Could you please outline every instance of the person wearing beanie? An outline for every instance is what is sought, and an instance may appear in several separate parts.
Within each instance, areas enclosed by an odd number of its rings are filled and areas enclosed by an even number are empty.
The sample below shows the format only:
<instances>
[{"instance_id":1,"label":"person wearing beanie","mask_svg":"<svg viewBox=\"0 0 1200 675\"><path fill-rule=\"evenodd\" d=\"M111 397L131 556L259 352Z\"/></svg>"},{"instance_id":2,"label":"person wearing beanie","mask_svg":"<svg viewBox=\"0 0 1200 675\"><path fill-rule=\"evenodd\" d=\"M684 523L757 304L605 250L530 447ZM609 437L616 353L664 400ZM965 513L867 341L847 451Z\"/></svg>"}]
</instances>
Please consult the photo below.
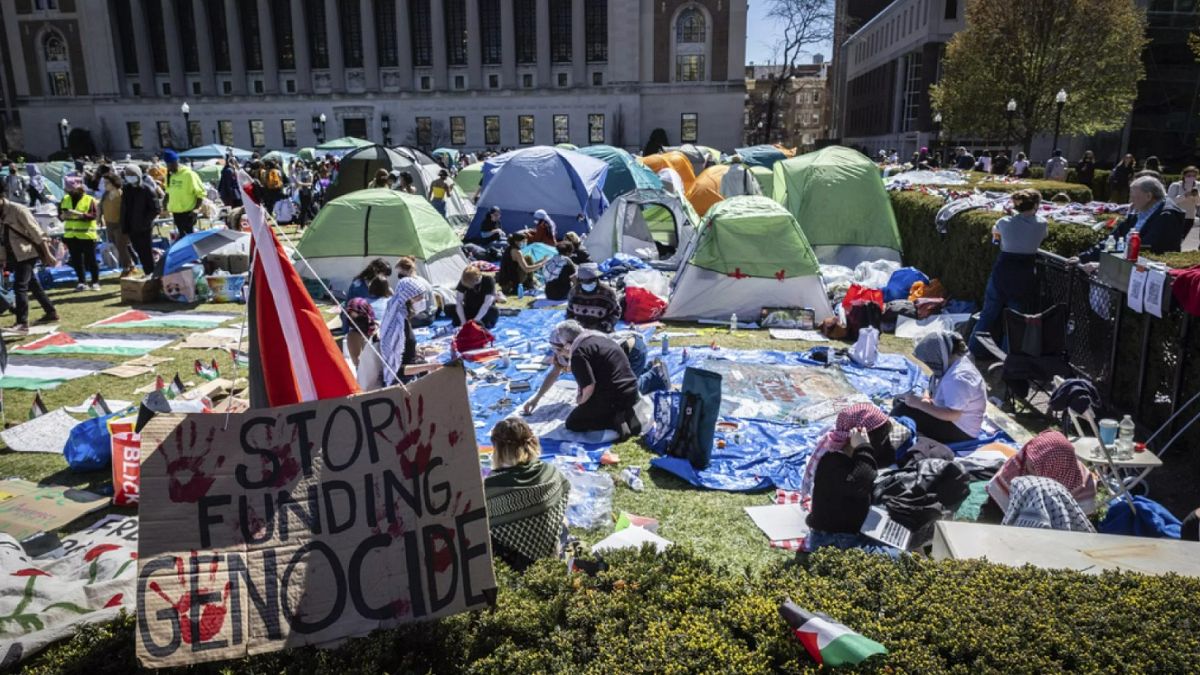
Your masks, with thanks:
<instances>
[{"instance_id":1,"label":"person wearing beanie","mask_svg":"<svg viewBox=\"0 0 1200 675\"><path fill-rule=\"evenodd\" d=\"M153 183L147 184L140 169L135 164L126 164L122 170L122 178L123 186L119 224L121 230L127 238L145 274L152 275L155 267L152 244L153 222L162 208Z\"/></svg>"},{"instance_id":2,"label":"person wearing beanie","mask_svg":"<svg viewBox=\"0 0 1200 675\"><path fill-rule=\"evenodd\" d=\"M166 190L167 208L172 215L179 236L190 234L194 231L198 212L207 194L207 190L196 172L180 163L178 153L172 149L167 149L162 153L167 166Z\"/></svg>"}]
</instances>

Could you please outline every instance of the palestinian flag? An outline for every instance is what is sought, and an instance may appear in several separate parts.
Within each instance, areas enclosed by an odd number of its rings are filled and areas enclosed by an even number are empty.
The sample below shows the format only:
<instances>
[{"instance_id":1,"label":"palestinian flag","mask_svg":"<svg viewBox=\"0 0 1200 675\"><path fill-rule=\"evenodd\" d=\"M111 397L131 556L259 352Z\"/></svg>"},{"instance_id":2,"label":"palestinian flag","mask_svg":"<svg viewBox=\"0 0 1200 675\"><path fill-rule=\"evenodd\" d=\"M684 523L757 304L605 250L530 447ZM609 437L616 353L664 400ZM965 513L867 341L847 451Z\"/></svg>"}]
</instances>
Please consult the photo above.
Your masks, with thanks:
<instances>
[{"instance_id":1,"label":"palestinian flag","mask_svg":"<svg viewBox=\"0 0 1200 675\"><path fill-rule=\"evenodd\" d=\"M788 599L780 608L780 613L817 664L833 667L858 664L875 655L887 653L886 647L853 631L823 614L809 612L801 608Z\"/></svg>"},{"instance_id":2,"label":"palestinian flag","mask_svg":"<svg viewBox=\"0 0 1200 675\"><path fill-rule=\"evenodd\" d=\"M31 391L52 389L67 381L90 375L113 366L113 362L53 357L30 357L14 356L10 359L3 378L0 378L0 388L9 389L19 389Z\"/></svg>"},{"instance_id":3,"label":"palestinian flag","mask_svg":"<svg viewBox=\"0 0 1200 675\"><path fill-rule=\"evenodd\" d=\"M212 361L210 366L205 366L198 358L194 363L194 370L196 375L207 381L212 381L220 377L220 371L215 359Z\"/></svg>"},{"instance_id":4,"label":"palestinian flag","mask_svg":"<svg viewBox=\"0 0 1200 675\"><path fill-rule=\"evenodd\" d=\"M248 366L249 362L248 354L246 352L236 349L229 350L231 358L234 364L235 368L239 368Z\"/></svg>"},{"instance_id":5,"label":"palestinian flag","mask_svg":"<svg viewBox=\"0 0 1200 675\"><path fill-rule=\"evenodd\" d=\"M177 372L172 380L166 388L165 393L168 399L173 399L181 395L185 391L186 387L180 378Z\"/></svg>"},{"instance_id":6,"label":"palestinian flag","mask_svg":"<svg viewBox=\"0 0 1200 675\"><path fill-rule=\"evenodd\" d=\"M179 336L173 335L111 335L84 333L60 333L51 334L12 349L15 354L83 354L129 356L141 356L171 343Z\"/></svg>"},{"instance_id":7,"label":"palestinian flag","mask_svg":"<svg viewBox=\"0 0 1200 675\"><path fill-rule=\"evenodd\" d=\"M40 391L36 391L32 402L29 414L29 420L32 420L48 413L48 409L44 403L40 395Z\"/></svg>"},{"instance_id":8,"label":"palestinian flag","mask_svg":"<svg viewBox=\"0 0 1200 675\"><path fill-rule=\"evenodd\" d=\"M126 329L151 328L175 328L204 329L216 327L238 316L231 313L175 312L166 313L152 312L131 309L104 320L88 325L89 328L101 327Z\"/></svg>"},{"instance_id":9,"label":"palestinian flag","mask_svg":"<svg viewBox=\"0 0 1200 675\"><path fill-rule=\"evenodd\" d=\"M90 418L101 417L112 414L112 411L101 393L97 392L90 404L88 413Z\"/></svg>"}]
</instances>

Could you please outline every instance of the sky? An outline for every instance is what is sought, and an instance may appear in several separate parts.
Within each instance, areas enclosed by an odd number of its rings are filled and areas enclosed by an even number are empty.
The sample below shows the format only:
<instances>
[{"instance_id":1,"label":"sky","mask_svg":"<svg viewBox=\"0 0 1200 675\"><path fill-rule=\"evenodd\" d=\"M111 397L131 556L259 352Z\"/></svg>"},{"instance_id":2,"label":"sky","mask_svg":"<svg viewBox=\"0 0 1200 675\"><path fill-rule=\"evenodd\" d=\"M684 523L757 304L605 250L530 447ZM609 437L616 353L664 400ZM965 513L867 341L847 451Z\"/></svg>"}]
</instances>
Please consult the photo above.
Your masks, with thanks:
<instances>
[{"instance_id":1,"label":"sky","mask_svg":"<svg viewBox=\"0 0 1200 675\"><path fill-rule=\"evenodd\" d=\"M753 62L757 64L770 63L773 59L773 52L772 45L781 37L782 27L777 23L767 19L766 15L769 10L769 0L749 0L749 14L747 24L746 59L747 64ZM823 54L826 60L830 60L832 47L831 42L817 47L812 50ZM811 59L805 58L801 62L809 62Z\"/></svg>"}]
</instances>

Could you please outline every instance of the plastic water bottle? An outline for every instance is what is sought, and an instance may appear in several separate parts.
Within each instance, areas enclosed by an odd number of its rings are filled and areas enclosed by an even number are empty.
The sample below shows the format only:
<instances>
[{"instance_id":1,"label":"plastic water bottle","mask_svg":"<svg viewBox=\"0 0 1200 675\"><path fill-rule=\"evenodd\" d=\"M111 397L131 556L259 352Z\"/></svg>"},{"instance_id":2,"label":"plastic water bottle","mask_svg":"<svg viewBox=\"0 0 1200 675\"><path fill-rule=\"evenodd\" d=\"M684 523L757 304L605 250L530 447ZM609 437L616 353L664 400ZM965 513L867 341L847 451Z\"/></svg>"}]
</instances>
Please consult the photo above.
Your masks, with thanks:
<instances>
[{"instance_id":1,"label":"plastic water bottle","mask_svg":"<svg viewBox=\"0 0 1200 675\"><path fill-rule=\"evenodd\" d=\"M519 299L524 297L525 290L523 284L517 284L517 296Z\"/></svg>"},{"instance_id":2,"label":"plastic water bottle","mask_svg":"<svg viewBox=\"0 0 1200 675\"><path fill-rule=\"evenodd\" d=\"M574 463L585 464L590 461L585 448L581 445L576 443L571 443L561 446L559 454Z\"/></svg>"},{"instance_id":3,"label":"plastic water bottle","mask_svg":"<svg viewBox=\"0 0 1200 675\"><path fill-rule=\"evenodd\" d=\"M1103 251L1107 253L1111 253L1115 251L1117 246L1115 237L1111 234L1105 241Z\"/></svg>"},{"instance_id":4,"label":"plastic water bottle","mask_svg":"<svg viewBox=\"0 0 1200 675\"><path fill-rule=\"evenodd\" d=\"M1125 238L1116 238L1116 252L1121 253L1125 252Z\"/></svg>"},{"instance_id":5,"label":"plastic water bottle","mask_svg":"<svg viewBox=\"0 0 1200 675\"><path fill-rule=\"evenodd\" d=\"M738 318L736 312L731 314L730 319L730 332L733 333L737 331L738 327Z\"/></svg>"},{"instance_id":6,"label":"plastic water bottle","mask_svg":"<svg viewBox=\"0 0 1200 675\"><path fill-rule=\"evenodd\" d=\"M663 334L661 340L661 357L667 357L669 353L669 337L665 334Z\"/></svg>"},{"instance_id":7,"label":"plastic water bottle","mask_svg":"<svg viewBox=\"0 0 1200 675\"><path fill-rule=\"evenodd\" d=\"M1118 425L1118 436L1116 444L1116 448L1115 459L1126 460L1132 459L1134 442L1135 425L1130 415L1126 414Z\"/></svg>"},{"instance_id":8,"label":"plastic water bottle","mask_svg":"<svg viewBox=\"0 0 1200 675\"><path fill-rule=\"evenodd\" d=\"M640 467L627 467L620 472L620 477L625 484L632 490L636 492L641 492L644 488L644 484L640 476L641 471Z\"/></svg>"}]
</instances>

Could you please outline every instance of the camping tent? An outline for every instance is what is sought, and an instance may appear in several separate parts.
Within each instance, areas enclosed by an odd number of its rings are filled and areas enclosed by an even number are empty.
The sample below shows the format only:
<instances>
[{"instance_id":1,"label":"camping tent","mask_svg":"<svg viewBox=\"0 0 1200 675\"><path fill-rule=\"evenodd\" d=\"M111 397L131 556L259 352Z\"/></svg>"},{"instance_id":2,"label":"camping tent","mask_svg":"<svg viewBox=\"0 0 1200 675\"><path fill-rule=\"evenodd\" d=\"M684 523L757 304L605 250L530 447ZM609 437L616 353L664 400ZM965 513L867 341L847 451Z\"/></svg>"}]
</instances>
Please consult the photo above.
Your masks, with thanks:
<instances>
[{"instance_id":1,"label":"camping tent","mask_svg":"<svg viewBox=\"0 0 1200 675\"><path fill-rule=\"evenodd\" d=\"M758 182L762 195L773 198L774 179L772 170L761 166L750 166L749 169Z\"/></svg>"},{"instance_id":2,"label":"camping tent","mask_svg":"<svg viewBox=\"0 0 1200 675\"><path fill-rule=\"evenodd\" d=\"M328 154L339 156L358 148L374 145L371 141L366 140L354 137L347 136L330 140L320 144L315 147L316 154L322 157Z\"/></svg>"},{"instance_id":3,"label":"camping tent","mask_svg":"<svg viewBox=\"0 0 1200 675\"><path fill-rule=\"evenodd\" d=\"M395 146L392 150L413 163L413 170L409 173L413 174L415 185L422 194L428 194L430 184L439 177L439 173L444 169L433 157L417 148L409 146ZM446 207L446 218L453 228L467 228L475 214L475 206L469 197L470 193L463 192L458 186L456 178L455 187L448 197Z\"/></svg>"},{"instance_id":4,"label":"camping tent","mask_svg":"<svg viewBox=\"0 0 1200 675\"><path fill-rule=\"evenodd\" d=\"M711 166L704 170L697 178L687 196L689 200L699 214L703 217L713 205L728 197L761 194L760 186L746 167L741 164L722 164Z\"/></svg>"},{"instance_id":5,"label":"camping tent","mask_svg":"<svg viewBox=\"0 0 1200 675\"><path fill-rule=\"evenodd\" d=\"M678 173L682 181L682 186L676 186L677 189L682 188L682 192L686 194L692 186L695 180L695 173L692 168L692 164L683 153L675 151L641 157L641 162L657 174L664 169L671 169Z\"/></svg>"},{"instance_id":6,"label":"camping tent","mask_svg":"<svg viewBox=\"0 0 1200 675\"><path fill-rule=\"evenodd\" d=\"M467 195L473 195L479 188L482 182L483 170L483 162L476 162L461 169L455 177L455 182L463 191Z\"/></svg>"},{"instance_id":7,"label":"camping tent","mask_svg":"<svg viewBox=\"0 0 1200 675\"><path fill-rule=\"evenodd\" d=\"M418 259L418 273L435 285L453 287L459 280L466 261L461 251L461 242L447 223L423 197L386 189L367 189L354 192L324 204L296 247L297 256L296 267L302 277L308 279L321 278L335 293L344 294L353 278L374 258L381 257L393 262L400 256L409 255Z\"/></svg>"},{"instance_id":8,"label":"camping tent","mask_svg":"<svg viewBox=\"0 0 1200 675\"><path fill-rule=\"evenodd\" d=\"M467 240L477 237L483 217L494 205L501 208L503 229L511 232L531 226L534 211L544 209L555 222L560 237L570 230L585 236L608 205L603 189L609 167L605 162L575 152L544 146L536 146L489 158L484 164L482 191L478 201L478 210L467 233Z\"/></svg>"},{"instance_id":9,"label":"camping tent","mask_svg":"<svg viewBox=\"0 0 1200 675\"><path fill-rule=\"evenodd\" d=\"M592 145L579 150L580 153L605 162L610 166L604 184L604 194L611 204L619 196L634 189L660 189L663 183L655 173L640 163L628 152L622 149L607 145Z\"/></svg>"},{"instance_id":10,"label":"camping tent","mask_svg":"<svg viewBox=\"0 0 1200 675\"><path fill-rule=\"evenodd\" d=\"M812 308L818 321L832 315L817 260L796 220L778 203L761 196L740 196L723 201L712 207L684 255L680 270L673 281L670 302L663 318L681 320L727 320L735 313L743 320L757 320L764 307Z\"/></svg>"},{"instance_id":11,"label":"camping tent","mask_svg":"<svg viewBox=\"0 0 1200 675\"><path fill-rule=\"evenodd\" d=\"M370 145L352 151L345 155L339 163L337 179L327 190L327 199L335 199L357 190L365 189L371 183L378 169L408 171L412 174L417 187L423 192L426 185L421 172L412 161L389 149L379 145Z\"/></svg>"},{"instance_id":12,"label":"camping tent","mask_svg":"<svg viewBox=\"0 0 1200 675\"><path fill-rule=\"evenodd\" d=\"M223 159L231 154L240 161L244 161L250 159L253 154L251 151L225 145L215 144L208 144L183 151L179 153L180 158L191 160L200 160Z\"/></svg>"},{"instance_id":13,"label":"camping tent","mask_svg":"<svg viewBox=\"0 0 1200 675\"><path fill-rule=\"evenodd\" d=\"M737 154L741 156L745 164L752 167L761 167L771 170L775 163L794 156L794 152L774 145L758 145L736 149Z\"/></svg>"},{"instance_id":14,"label":"camping tent","mask_svg":"<svg viewBox=\"0 0 1200 675\"><path fill-rule=\"evenodd\" d=\"M895 217L876 164L856 150L838 146L831 147L775 163L773 198L785 206L801 225L821 263L855 267L859 262L881 260L900 261L901 242Z\"/></svg>"},{"instance_id":15,"label":"camping tent","mask_svg":"<svg viewBox=\"0 0 1200 675\"><path fill-rule=\"evenodd\" d=\"M673 269L678 268L678 261L694 235L698 218L686 199L661 189L641 189L625 193L612 202L586 239L585 243L591 256L598 260L605 260L620 252L653 262L660 261L660 245L675 253L669 253L663 267Z\"/></svg>"},{"instance_id":16,"label":"camping tent","mask_svg":"<svg viewBox=\"0 0 1200 675\"><path fill-rule=\"evenodd\" d=\"M440 159L444 158L444 165L455 164L459 161L460 153L457 149L440 147L435 149L431 152L431 156L435 159Z\"/></svg>"},{"instance_id":17,"label":"camping tent","mask_svg":"<svg viewBox=\"0 0 1200 675\"><path fill-rule=\"evenodd\" d=\"M194 170L203 182L215 185L219 183L220 177L224 167L224 163L212 163L194 167Z\"/></svg>"}]
</instances>

